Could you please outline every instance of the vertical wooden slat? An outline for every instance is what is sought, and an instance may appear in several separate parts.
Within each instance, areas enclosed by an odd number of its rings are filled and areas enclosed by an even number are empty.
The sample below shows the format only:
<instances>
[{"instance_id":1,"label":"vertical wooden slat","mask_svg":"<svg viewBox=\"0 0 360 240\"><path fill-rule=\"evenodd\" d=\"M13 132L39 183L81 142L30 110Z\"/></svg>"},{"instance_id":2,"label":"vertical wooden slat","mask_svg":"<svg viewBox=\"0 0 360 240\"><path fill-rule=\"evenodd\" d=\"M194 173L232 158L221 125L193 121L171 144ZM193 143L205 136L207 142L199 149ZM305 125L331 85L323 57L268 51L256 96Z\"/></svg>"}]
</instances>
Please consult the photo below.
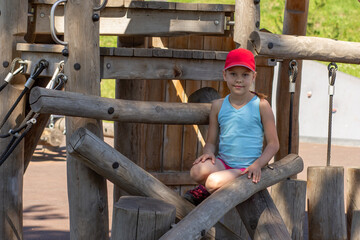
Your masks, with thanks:
<instances>
[{"instance_id":1,"label":"vertical wooden slat","mask_svg":"<svg viewBox=\"0 0 360 240\"><path fill-rule=\"evenodd\" d=\"M24 161L23 157L24 151L24 146L22 141L17 147L0 168L0 192L1 196L0 201L0 239L23 239L22 223L23 224L22 200ZM10 70L10 65L13 59L19 56L15 51L16 42L21 41L21 36L26 32L27 20L27 9L28 1L24 0L2 0L0 4L0 74L1 84L3 84L3 80L7 75ZM1 121L22 91L9 84L0 94L0 114ZM5 133L11 128L16 127L22 120L24 116L24 101L21 101L1 130L1 134ZM0 139L0 155L4 152L11 139L11 138ZM19 77L20 82L24 81L23 77Z\"/></svg>"},{"instance_id":2,"label":"vertical wooden slat","mask_svg":"<svg viewBox=\"0 0 360 240\"><path fill-rule=\"evenodd\" d=\"M92 95L100 96L100 62L99 39L99 22L92 22L93 8L99 4L99 1L73 1L67 1L65 8L65 39L68 43L69 51L69 56L65 61L65 73L69 79L66 86L66 90L69 91ZM109 239L109 233L107 195L106 181L104 178L88 168L75 157L68 155L67 160L68 196L69 200L70 220L70 239ZM102 126L99 120L68 117L66 118L67 142L74 131L80 127L86 127L98 136L102 137Z\"/></svg>"}]
</instances>

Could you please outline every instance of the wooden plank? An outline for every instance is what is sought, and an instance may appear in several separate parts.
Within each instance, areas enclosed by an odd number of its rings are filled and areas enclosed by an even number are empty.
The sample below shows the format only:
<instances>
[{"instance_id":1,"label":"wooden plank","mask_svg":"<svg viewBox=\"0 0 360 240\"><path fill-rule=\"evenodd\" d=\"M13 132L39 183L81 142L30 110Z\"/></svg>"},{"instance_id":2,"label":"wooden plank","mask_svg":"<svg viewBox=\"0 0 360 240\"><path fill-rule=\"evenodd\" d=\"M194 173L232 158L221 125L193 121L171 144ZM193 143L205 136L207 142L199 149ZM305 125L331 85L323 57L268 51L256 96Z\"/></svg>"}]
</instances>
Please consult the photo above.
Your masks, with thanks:
<instances>
[{"instance_id":1,"label":"wooden plank","mask_svg":"<svg viewBox=\"0 0 360 240\"><path fill-rule=\"evenodd\" d=\"M161 10L148 8L106 8L101 11L100 26L100 35L107 35L130 36L128 35L166 36L186 34L215 34L224 35L224 25L225 13L212 11L181 11L162 9ZM50 13L51 5L37 5L37 14L35 17L36 20L33 34L50 34ZM64 27L63 6L58 6L55 13L55 28L58 35L64 35ZM146 4L149 2L131 2L135 7L135 4Z\"/></svg>"},{"instance_id":2,"label":"wooden plank","mask_svg":"<svg viewBox=\"0 0 360 240\"><path fill-rule=\"evenodd\" d=\"M91 132L84 128L80 128L77 132L73 134L69 143L69 154L77 156L82 161L97 172L105 176L116 185L120 187L130 194L140 196L147 196L163 200L175 206L177 218L182 219L196 207L181 197L176 193L167 187L155 178L121 154ZM231 239L240 239L239 237L228 230L221 224L217 223L216 225L227 231Z\"/></svg>"},{"instance_id":3,"label":"wooden plank","mask_svg":"<svg viewBox=\"0 0 360 240\"><path fill-rule=\"evenodd\" d=\"M210 111L210 104L202 103L187 103L144 101L122 100L117 100L72 92L65 92L35 87L31 92L29 101L33 111L37 112L89 118L116 121L130 122L151 123L178 124L194 124L199 123L204 124L208 124L208 115Z\"/></svg>"},{"instance_id":4,"label":"wooden plank","mask_svg":"<svg viewBox=\"0 0 360 240\"><path fill-rule=\"evenodd\" d=\"M162 79L195 80L218 81L222 80L222 71L224 63L223 61L213 60L180 59L168 58L142 58L136 57L128 58L102 57L102 78L110 79L114 78L125 79L151 79L155 80ZM107 64L110 64L111 68L106 68ZM142 69L138 67L142 65Z\"/></svg>"},{"instance_id":5,"label":"wooden plank","mask_svg":"<svg viewBox=\"0 0 360 240\"><path fill-rule=\"evenodd\" d=\"M193 180L191 179L189 171L185 171L187 172L151 172L149 173L166 185L196 185L197 183Z\"/></svg>"},{"instance_id":6,"label":"wooden plank","mask_svg":"<svg viewBox=\"0 0 360 240\"><path fill-rule=\"evenodd\" d=\"M169 239L173 240L178 239L198 239L202 236L202 233L207 231L228 211L246 200L257 192L280 181L288 176L302 171L303 167L303 160L295 154L291 154L280 161L283 163L276 162L270 165L275 168L272 170L266 167L262 169L262 179L259 183L255 184L244 175L225 185L213 193L199 205L188 215L182 220L172 229L162 236L161 240ZM291 239L282 220L278 219L278 215L273 214L269 216L261 216L264 218L263 225L258 227L259 233L266 237L261 239ZM273 209L277 209L272 202L272 208L267 200L265 205L261 206L263 210L267 207ZM267 199L272 199L267 193ZM228 204L219 204L219 202L225 202ZM271 224L273 219L277 224ZM249 223L247 229L251 228ZM256 205L253 201L250 204ZM260 213L257 218L260 219ZM241 190L248 189L245 191Z\"/></svg>"},{"instance_id":7,"label":"wooden plank","mask_svg":"<svg viewBox=\"0 0 360 240\"><path fill-rule=\"evenodd\" d=\"M93 22L90 17L93 13L93 9L99 1L68 1L65 6L65 22L66 30L65 41L68 42L69 56L65 62L65 73L70 79L66 85L66 90L72 92L77 92L91 95L100 96L100 63L99 40L99 24ZM70 239L109 239L109 228L106 180L81 162L74 156L67 154L67 161L68 191L70 216ZM79 127L88 126L97 136L102 138L102 127L101 120L66 117L67 143L75 129ZM75 64L81 67L78 70L74 69ZM83 23L81 24L70 24L72 23Z\"/></svg>"},{"instance_id":8,"label":"wooden plank","mask_svg":"<svg viewBox=\"0 0 360 240\"><path fill-rule=\"evenodd\" d=\"M0 168L0 179L1 183L0 188L0 239L21 239L23 236L23 200L22 196L23 186L24 161L23 157L24 153L24 144L22 140L3 165ZM27 6L28 2L25 0L4 0L0 2L1 15L0 28L0 61L1 65L0 72L0 78L4 80L10 70L10 65L13 59L20 56L15 50L16 41L22 41L24 33L27 27ZM1 105L0 110L1 121L22 91L21 90L9 85L1 91L0 98ZM23 99L15 109L7 121L3 126L1 130L2 135L10 129L14 129L24 117L25 113L25 103ZM6 149L11 140L11 137L6 139L0 139L0 149L1 155ZM18 75L15 81L24 82L25 80L24 76Z\"/></svg>"}]
</instances>

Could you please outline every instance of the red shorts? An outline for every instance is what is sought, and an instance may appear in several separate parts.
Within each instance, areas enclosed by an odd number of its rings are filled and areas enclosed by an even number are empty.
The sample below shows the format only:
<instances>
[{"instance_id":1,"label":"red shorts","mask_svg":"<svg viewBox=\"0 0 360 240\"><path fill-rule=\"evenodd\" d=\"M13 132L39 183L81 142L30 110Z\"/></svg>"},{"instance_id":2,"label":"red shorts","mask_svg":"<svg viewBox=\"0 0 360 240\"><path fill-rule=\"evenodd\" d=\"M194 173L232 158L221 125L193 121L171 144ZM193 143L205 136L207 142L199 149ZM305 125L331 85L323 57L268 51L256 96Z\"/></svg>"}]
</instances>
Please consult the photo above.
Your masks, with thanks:
<instances>
[{"instance_id":1,"label":"red shorts","mask_svg":"<svg viewBox=\"0 0 360 240\"><path fill-rule=\"evenodd\" d=\"M221 161L224 166L226 170L229 169L235 169L231 167L226 164L222 159L218 158L217 159ZM238 168L242 171L243 171L247 168Z\"/></svg>"}]
</instances>

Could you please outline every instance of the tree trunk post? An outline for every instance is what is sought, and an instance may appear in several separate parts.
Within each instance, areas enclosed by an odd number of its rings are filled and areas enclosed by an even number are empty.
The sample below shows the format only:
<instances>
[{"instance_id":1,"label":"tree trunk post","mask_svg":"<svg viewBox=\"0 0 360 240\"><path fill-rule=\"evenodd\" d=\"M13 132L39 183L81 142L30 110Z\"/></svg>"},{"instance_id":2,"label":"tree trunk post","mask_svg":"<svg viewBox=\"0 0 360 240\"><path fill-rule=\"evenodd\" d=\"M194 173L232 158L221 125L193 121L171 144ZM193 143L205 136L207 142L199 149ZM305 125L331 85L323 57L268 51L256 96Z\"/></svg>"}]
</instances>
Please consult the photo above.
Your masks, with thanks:
<instances>
[{"instance_id":1,"label":"tree trunk post","mask_svg":"<svg viewBox=\"0 0 360 240\"><path fill-rule=\"evenodd\" d=\"M15 239L23 239L23 209L22 211L23 200L22 196L23 192L24 150L23 140L2 165L0 168L0 192L1 196L0 201L0 239L12 240ZM23 41L23 37L26 33L28 5L28 1L24 0L1 0L0 4L0 72L1 86L4 82L4 79L10 71L12 60L16 57L20 55L15 51L17 42ZM22 84L15 86L15 84L9 84L0 92L0 110L1 122L19 95L24 87ZM1 130L1 134L8 132L10 128L15 128L20 124L24 117L25 110L24 101L21 101L11 115ZM12 137L0 139L0 155L4 153ZM23 83L25 79L22 75L17 75L17 79L12 82Z\"/></svg>"},{"instance_id":2,"label":"tree trunk post","mask_svg":"<svg viewBox=\"0 0 360 240\"><path fill-rule=\"evenodd\" d=\"M344 199L344 167L309 167L307 173L308 178L307 191L309 233L309 239L324 239L345 240L347 239L345 214Z\"/></svg>"},{"instance_id":3,"label":"tree trunk post","mask_svg":"<svg viewBox=\"0 0 360 240\"><path fill-rule=\"evenodd\" d=\"M65 41L68 42L69 55L65 62L65 73L69 79L66 86L66 90L70 92L77 92L89 95L100 96L100 61L99 38L99 22L93 21L92 18L94 12L93 8L99 5L100 1L96 0L88 1L78 1L72 0L66 2L65 9ZM68 193L70 216L70 239L109 239L109 228L106 179L99 175L87 167L73 155L67 154L67 171ZM102 138L102 128L100 120L66 117L67 143L69 142L69 138L76 129L80 127L86 126L98 136Z\"/></svg>"},{"instance_id":4,"label":"tree trunk post","mask_svg":"<svg viewBox=\"0 0 360 240\"><path fill-rule=\"evenodd\" d=\"M132 196L122 196L114 206L114 217L112 225L112 233L111 240L140 240L144 239L151 240L157 240L171 228L171 225L175 223L176 208L172 205L161 200L148 197Z\"/></svg>"}]
</instances>

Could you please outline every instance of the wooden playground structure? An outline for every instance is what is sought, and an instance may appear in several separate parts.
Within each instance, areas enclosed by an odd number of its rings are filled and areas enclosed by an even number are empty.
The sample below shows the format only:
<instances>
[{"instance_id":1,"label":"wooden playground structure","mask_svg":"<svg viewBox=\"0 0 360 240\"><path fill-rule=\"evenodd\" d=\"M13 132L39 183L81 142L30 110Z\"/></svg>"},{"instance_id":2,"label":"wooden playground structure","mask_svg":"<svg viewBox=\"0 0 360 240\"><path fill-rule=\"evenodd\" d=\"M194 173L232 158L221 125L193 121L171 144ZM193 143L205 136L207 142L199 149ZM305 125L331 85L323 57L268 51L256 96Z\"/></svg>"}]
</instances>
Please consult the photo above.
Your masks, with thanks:
<instances>
[{"instance_id":1,"label":"wooden playground structure","mask_svg":"<svg viewBox=\"0 0 360 240\"><path fill-rule=\"evenodd\" d=\"M332 166L329 160L327 166L308 167L308 182L296 180L296 175L304 169L302 159L297 155L299 143L299 98L301 82L301 60L305 59L356 64L360 64L360 43L305 36L306 30L309 0L285 0L283 35L276 35L260 29L260 0L236 0L235 5L207 4L193 4L158 1L103 0L1 0L0 5L0 41L1 75L0 110L1 121L0 144L1 164L0 239L23 239L22 210L23 175L51 114L66 115L67 171L71 239L109 239L109 228L113 239L291 239L303 239L303 224L306 200L308 204L309 239L360 239L360 168L349 168L348 192L344 194L344 168ZM271 104L272 92L277 91L276 108L276 123L281 147L273 163L262 170L262 182L254 184L245 177L241 177L220 189L196 207L180 196L197 184L190 179L189 170L195 157L202 153L211 100L202 90L212 88L223 98L228 92L222 80L222 70L227 52L238 47L247 48L255 53L258 74L254 89L267 95ZM101 79L116 79L116 99L100 98L100 83ZM114 121L114 149L103 141L102 120ZM109 223L108 214L106 178L115 184L113 222ZM118 36L118 48L99 47L99 35ZM277 89L272 89L274 68L278 61L280 65ZM289 70L296 59L297 76L290 76ZM272 186L271 197L266 188ZM66 91L59 91L63 83Z\"/></svg>"}]
</instances>

